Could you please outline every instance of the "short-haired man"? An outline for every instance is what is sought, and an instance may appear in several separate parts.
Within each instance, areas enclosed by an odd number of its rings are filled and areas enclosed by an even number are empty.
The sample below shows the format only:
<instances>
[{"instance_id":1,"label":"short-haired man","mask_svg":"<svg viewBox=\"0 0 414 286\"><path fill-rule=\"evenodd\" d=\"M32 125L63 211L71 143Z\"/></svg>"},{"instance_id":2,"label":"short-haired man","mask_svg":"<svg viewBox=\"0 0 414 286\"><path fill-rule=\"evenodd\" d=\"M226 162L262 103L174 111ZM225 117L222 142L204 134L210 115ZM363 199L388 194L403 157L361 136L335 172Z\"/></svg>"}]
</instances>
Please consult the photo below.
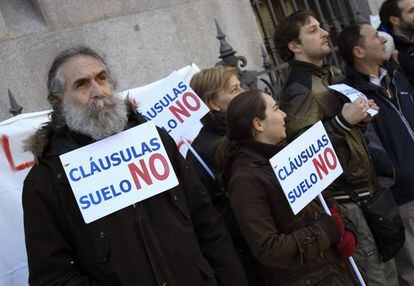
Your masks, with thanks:
<instances>
[{"instance_id":1,"label":"short-haired man","mask_svg":"<svg viewBox=\"0 0 414 286\"><path fill-rule=\"evenodd\" d=\"M91 223L85 224L59 159L60 155L143 123L143 118L133 112L128 112L123 100L113 92L114 85L110 72L102 57L89 48L79 47L65 50L55 58L48 76L48 99L53 108L50 122L40 129L27 144L37 158L37 163L31 170L24 182L23 197L25 236L29 267L29 284L34 285L226 285L248 285L229 236L219 216L210 202L208 195L192 174L177 149L174 142L165 132L159 131L162 140L180 183L177 187L115 212Z\"/></svg>"},{"instance_id":2,"label":"short-haired man","mask_svg":"<svg viewBox=\"0 0 414 286\"><path fill-rule=\"evenodd\" d=\"M345 103L342 97L328 89L328 85L335 83L343 79L339 69L329 65L324 65L324 59L330 52L328 32L321 28L313 13L309 11L298 11L283 20L276 31L274 41L280 56L289 63L291 69L282 95L281 108L287 113L286 130L288 141L292 140L321 119L329 135L342 166L344 172L331 186L331 193L357 227L358 246L354 256L357 261L364 269L367 274L370 285L393 285L392 280L396 281L395 268L393 277L389 277L384 271L385 266L380 260L373 237L366 220L358 203L369 198L375 191L375 177L372 164L367 153L364 139L359 124L369 120L367 110L369 106L378 108L372 100L368 102L361 98L351 103Z\"/></svg>"},{"instance_id":3,"label":"short-haired man","mask_svg":"<svg viewBox=\"0 0 414 286\"><path fill-rule=\"evenodd\" d=\"M379 12L382 26L385 27L386 31L393 36L395 47L398 51L398 61L402 69L410 81L411 85L414 86L414 0L385 0L382 4Z\"/></svg>"},{"instance_id":4,"label":"short-haired man","mask_svg":"<svg viewBox=\"0 0 414 286\"><path fill-rule=\"evenodd\" d=\"M380 112L375 120L371 122L381 142L391 159L395 168L396 180L395 184L392 188L393 195L398 205L406 230L406 241L402 248L395 257L399 277L401 285L414 285L414 165L414 91L407 78L394 68L386 69L382 66L387 57L384 46L386 40L380 37L375 29L367 23L350 25L341 32L339 44L340 51L347 65L346 78L346 83L354 87L376 102L380 108Z\"/></svg>"}]
</instances>

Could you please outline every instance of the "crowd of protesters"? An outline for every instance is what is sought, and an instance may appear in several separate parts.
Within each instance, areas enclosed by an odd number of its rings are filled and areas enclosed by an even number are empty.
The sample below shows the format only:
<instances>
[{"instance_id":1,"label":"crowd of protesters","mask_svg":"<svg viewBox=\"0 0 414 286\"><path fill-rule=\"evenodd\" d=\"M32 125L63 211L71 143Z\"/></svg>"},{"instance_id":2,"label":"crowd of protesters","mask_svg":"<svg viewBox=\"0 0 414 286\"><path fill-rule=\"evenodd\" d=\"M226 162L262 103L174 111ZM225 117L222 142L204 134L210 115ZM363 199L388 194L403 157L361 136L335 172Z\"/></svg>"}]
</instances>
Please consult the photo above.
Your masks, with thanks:
<instances>
[{"instance_id":1,"label":"crowd of protesters","mask_svg":"<svg viewBox=\"0 0 414 286\"><path fill-rule=\"evenodd\" d=\"M191 152L183 159L173 140L163 129L158 130L179 182L177 187L122 209L88 224L84 222L59 158L63 154L144 123L144 119L135 108L122 100L114 90L115 81L103 57L88 47L76 47L65 50L55 58L48 75L48 99L52 107L51 120L26 141L26 148L36 156L36 163L25 180L23 192L24 221L30 285L158 285L162 286L197 285L360 285L358 278L347 258L352 256L367 285L414 285L414 88L414 0L386 0L382 5L380 13L382 24L379 31L367 23L356 23L344 28L338 38L339 52L346 65L344 69L326 64L326 57L331 51L328 32L323 29L312 11L297 11L281 21L275 32L274 43L279 55L290 67L280 101L260 90L244 91L233 67L217 67L203 70L193 76L190 85L211 111L202 119L203 127L191 146L214 173L213 177ZM322 121L344 171L323 193L331 214L327 215L316 199L294 215L268 160L272 157L318 121ZM336 83L345 83L364 94L353 102L328 87ZM374 117L369 114L368 109L379 111Z\"/></svg>"}]
</instances>

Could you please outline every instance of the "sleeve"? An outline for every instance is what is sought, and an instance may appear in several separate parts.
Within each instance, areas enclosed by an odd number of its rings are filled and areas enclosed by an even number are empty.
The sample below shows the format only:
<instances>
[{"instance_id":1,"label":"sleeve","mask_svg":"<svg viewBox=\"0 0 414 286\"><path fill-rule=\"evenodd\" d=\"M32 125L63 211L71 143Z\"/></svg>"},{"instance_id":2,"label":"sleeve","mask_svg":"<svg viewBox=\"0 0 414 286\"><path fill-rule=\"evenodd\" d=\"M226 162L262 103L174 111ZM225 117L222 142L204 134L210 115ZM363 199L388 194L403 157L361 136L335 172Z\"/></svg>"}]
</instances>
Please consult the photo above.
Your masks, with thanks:
<instances>
[{"instance_id":1,"label":"sleeve","mask_svg":"<svg viewBox=\"0 0 414 286\"><path fill-rule=\"evenodd\" d=\"M247 280L239 258L235 250L230 236L226 228L222 219L212 204L209 195L179 152L173 140L170 136L159 130L165 146L167 148L177 176L184 191L190 212L193 225L202 252L214 270L218 284L219 286L230 285L234 285L247 286Z\"/></svg>"},{"instance_id":2,"label":"sleeve","mask_svg":"<svg viewBox=\"0 0 414 286\"><path fill-rule=\"evenodd\" d=\"M244 174L236 177L232 180L229 186L230 198L233 210L242 232L254 255L265 267L273 267L283 269L290 269L298 265L303 263L305 259L319 256L321 252L327 250L331 245L329 236L320 225L316 223L312 223L308 226L299 228L289 233L280 233L271 214L277 210L273 210L266 191L266 186L261 182L248 174Z\"/></svg>"},{"instance_id":3,"label":"sleeve","mask_svg":"<svg viewBox=\"0 0 414 286\"><path fill-rule=\"evenodd\" d=\"M24 183L22 200L24 213L25 240L28 259L29 273L29 284L34 286L41 285L77 285L81 286L94 285L98 285L98 282L93 280L82 272L77 262L75 250L69 234L67 231L67 223L63 218L62 208L53 189L53 185L50 178L41 181L37 179L36 180L26 179ZM41 175L44 179L44 172L48 172L47 168L35 166L29 175L31 177Z\"/></svg>"},{"instance_id":4,"label":"sleeve","mask_svg":"<svg viewBox=\"0 0 414 286\"><path fill-rule=\"evenodd\" d=\"M334 198L332 191L333 191L333 187L332 186L328 186L323 192L322 194L329 209L331 209L334 207L336 207L339 214L344 224L344 228L349 231L350 231L357 237L356 233L356 229L353 223L350 219L343 207L337 203L337 202Z\"/></svg>"},{"instance_id":5,"label":"sleeve","mask_svg":"<svg viewBox=\"0 0 414 286\"><path fill-rule=\"evenodd\" d=\"M281 106L283 111L287 113L286 125L287 136L291 142L298 136L316 123L321 120L334 146L335 146L338 141L344 141L346 136L351 130L353 126L344 119L340 111L334 118L325 118L325 117L320 108L319 104L308 88L298 83L294 83L287 87L284 93Z\"/></svg>"}]
</instances>

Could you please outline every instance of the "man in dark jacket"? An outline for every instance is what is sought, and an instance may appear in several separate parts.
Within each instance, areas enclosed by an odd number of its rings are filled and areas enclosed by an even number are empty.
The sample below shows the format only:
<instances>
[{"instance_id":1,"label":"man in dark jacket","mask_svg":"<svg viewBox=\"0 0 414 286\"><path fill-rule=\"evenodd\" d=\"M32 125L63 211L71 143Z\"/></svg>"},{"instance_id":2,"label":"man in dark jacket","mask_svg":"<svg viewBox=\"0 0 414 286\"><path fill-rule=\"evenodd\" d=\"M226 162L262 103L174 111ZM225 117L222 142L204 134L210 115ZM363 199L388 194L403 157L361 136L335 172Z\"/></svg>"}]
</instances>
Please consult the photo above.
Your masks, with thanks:
<instances>
[{"instance_id":1,"label":"man in dark jacket","mask_svg":"<svg viewBox=\"0 0 414 286\"><path fill-rule=\"evenodd\" d=\"M398 51L398 61L402 69L409 80L412 86L414 86L414 11L414 0L387 0L382 3L379 14L380 14L381 24L382 29L391 34L394 40L395 47Z\"/></svg>"},{"instance_id":2,"label":"man in dark jacket","mask_svg":"<svg viewBox=\"0 0 414 286\"><path fill-rule=\"evenodd\" d=\"M356 260L364 269L367 274L370 285L395 285L396 281L395 265L391 261L389 267L380 261L378 251L371 231L363 214L359 203L369 198L375 191L376 179L374 169L368 155L360 124L370 120L367 114L367 110L369 106L376 108L375 102L368 102L360 98L351 103L346 103L340 95L328 89L329 84L337 83L343 79L339 69L329 65L324 65L324 59L330 52L328 32L321 28L313 13L309 11L297 11L280 23L275 35L275 44L280 56L290 64L290 71L281 100L281 109L287 113L286 126L287 138L290 142L317 122L321 120L330 137L344 172L331 186L331 193L346 212L351 220L357 227L358 246L354 256ZM392 274L387 273L384 269L391 269Z\"/></svg>"},{"instance_id":3,"label":"man in dark jacket","mask_svg":"<svg viewBox=\"0 0 414 286\"><path fill-rule=\"evenodd\" d=\"M414 91L407 78L394 68L387 69L382 66L387 57L384 49L385 39L379 37L377 31L368 24L355 24L343 30L340 37L339 45L342 56L347 64L346 83L354 87L376 102L381 107L376 119L372 121L374 129L395 167L396 181L391 190L399 207L400 213L406 228L406 242L395 258L400 281L400 285L414 285L414 170L413 166L414 158Z\"/></svg>"},{"instance_id":4,"label":"man in dark jacket","mask_svg":"<svg viewBox=\"0 0 414 286\"><path fill-rule=\"evenodd\" d=\"M59 159L60 155L143 123L143 117L129 111L121 99L112 92L114 84L109 71L102 57L88 48L79 47L66 50L56 57L49 72L48 83L48 99L53 108L50 122L41 128L31 139L27 147L34 152L37 162L25 179L23 194L24 221L29 268L29 284L34 285L226 285L248 285L230 238L218 214L210 202L209 196L194 176L180 155L174 141L164 132L158 130L179 182L177 187L122 209L95 221L85 224Z\"/></svg>"}]
</instances>

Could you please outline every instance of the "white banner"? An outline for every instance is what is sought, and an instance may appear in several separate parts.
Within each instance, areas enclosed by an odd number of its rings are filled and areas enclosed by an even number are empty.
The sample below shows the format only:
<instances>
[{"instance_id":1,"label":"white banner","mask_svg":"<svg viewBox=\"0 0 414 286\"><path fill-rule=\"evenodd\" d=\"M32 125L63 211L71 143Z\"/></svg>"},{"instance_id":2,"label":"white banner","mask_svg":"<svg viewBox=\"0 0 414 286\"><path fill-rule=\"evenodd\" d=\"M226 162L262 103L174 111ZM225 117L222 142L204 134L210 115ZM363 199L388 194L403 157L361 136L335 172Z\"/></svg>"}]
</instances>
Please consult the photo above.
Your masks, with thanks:
<instances>
[{"instance_id":1,"label":"white banner","mask_svg":"<svg viewBox=\"0 0 414 286\"><path fill-rule=\"evenodd\" d=\"M322 123L320 121L305 132L276 155L270 159L270 163L290 205L295 216L299 212L338 177L342 174L343 171L332 145Z\"/></svg>"},{"instance_id":2,"label":"white banner","mask_svg":"<svg viewBox=\"0 0 414 286\"><path fill-rule=\"evenodd\" d=\"M128 96L132 102L138 106L138 110L147 120L155 123L158 127L162 128L172 136L177 143L188 133L195 129L194 127L199 126L199 122L202 117L209 112L209 108L204 103L195 93L184 79L176 72L174 72L164 79L143 87L126 91L121 94L124 96Z\"/></svg>"}]
</instances>

